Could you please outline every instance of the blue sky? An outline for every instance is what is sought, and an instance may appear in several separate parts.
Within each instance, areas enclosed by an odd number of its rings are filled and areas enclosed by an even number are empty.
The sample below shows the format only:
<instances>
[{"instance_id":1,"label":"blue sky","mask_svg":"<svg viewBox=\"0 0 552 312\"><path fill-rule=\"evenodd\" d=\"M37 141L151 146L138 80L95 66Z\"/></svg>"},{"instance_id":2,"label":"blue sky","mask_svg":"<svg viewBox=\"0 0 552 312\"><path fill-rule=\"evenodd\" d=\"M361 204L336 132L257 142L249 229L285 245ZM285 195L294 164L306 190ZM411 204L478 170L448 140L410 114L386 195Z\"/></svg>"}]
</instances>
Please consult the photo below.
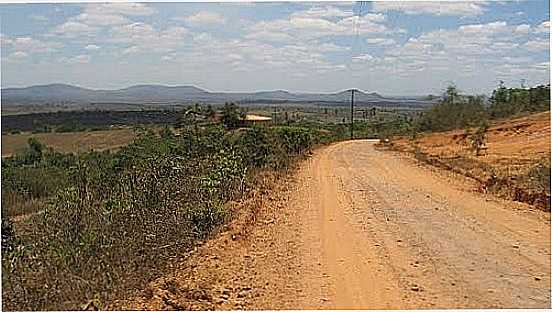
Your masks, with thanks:
<instances>
[{"instance_id":1,"label":"blue sky","mask_svg":"<svg viewBox=\"0 0 552 312\"><path fill-rule=\"evenodd\" d=\"M523 78L530 85L549 82L549 18L549 1L418 2L316 2L256 3L164 3L0 4L1 32L1 87L11 87L53 83L67 83L85 87L105 89L120 88L136 84L194 85L213 91L244 91L280 89L311 92L334 92L352 87L392 95L440 93L449 82L454 82L462 91L472 93L487 93L502 80L517 86Z\"/></svg>"}]
</instances>

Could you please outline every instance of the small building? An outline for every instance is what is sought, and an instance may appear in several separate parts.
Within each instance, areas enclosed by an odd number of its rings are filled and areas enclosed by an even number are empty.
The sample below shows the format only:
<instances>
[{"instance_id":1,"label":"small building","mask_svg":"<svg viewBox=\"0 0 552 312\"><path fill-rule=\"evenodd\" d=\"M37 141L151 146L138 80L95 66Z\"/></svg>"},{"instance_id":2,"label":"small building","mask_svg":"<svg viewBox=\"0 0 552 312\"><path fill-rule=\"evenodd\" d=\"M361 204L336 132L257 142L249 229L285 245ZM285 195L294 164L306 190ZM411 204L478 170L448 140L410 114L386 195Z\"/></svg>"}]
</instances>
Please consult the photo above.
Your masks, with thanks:
<instances>
[{"instance_id":1,"label":"small building","mask_svg":"<svg viewBox=\"0 0 552 312\"><path fill-rule=\"evenodd\" d=\"M257 125L266 124L271 123L272 119L271 117L256 115L251 114L247 114L243 120L244 127L245 126L250 126Z\"/></svg>"}]
</instances>

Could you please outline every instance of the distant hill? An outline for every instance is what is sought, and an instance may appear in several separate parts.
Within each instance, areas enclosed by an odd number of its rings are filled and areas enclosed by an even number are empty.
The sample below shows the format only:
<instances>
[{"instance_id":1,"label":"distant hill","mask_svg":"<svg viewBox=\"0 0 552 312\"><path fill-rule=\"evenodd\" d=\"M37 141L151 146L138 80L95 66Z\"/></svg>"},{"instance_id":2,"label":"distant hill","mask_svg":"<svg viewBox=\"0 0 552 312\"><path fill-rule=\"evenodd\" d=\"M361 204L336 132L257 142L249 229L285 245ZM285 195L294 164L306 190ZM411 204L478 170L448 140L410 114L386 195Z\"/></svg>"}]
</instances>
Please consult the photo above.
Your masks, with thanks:
<instances>
[{"instance_id":1,"label":"distant hill","mask_svg":"<svg viewBox=\"0 0 552 312\"><path fill-rule=\"evenodd\" d=\"M42 104L59 102L80 104L93 103L134 103L138 104L151 103L178 103L201 102L217 103L232 102L252 103L257 102L261 103L280 102L320 102L345 103L350 101L350 91L344 91L336 93L293 93L282 90L245 93L233 92L211 92L192 86L138 85L116 90L95 90L64 84L51 84L21 88L7 88L1 90L1 96L2 104ZM400 101L411 102L421 101L418 99L408 99L386 98L376 93L366 93L362 91L357 91L354 98L358 102L395 102Z\"/></svg>"}]
</instances>

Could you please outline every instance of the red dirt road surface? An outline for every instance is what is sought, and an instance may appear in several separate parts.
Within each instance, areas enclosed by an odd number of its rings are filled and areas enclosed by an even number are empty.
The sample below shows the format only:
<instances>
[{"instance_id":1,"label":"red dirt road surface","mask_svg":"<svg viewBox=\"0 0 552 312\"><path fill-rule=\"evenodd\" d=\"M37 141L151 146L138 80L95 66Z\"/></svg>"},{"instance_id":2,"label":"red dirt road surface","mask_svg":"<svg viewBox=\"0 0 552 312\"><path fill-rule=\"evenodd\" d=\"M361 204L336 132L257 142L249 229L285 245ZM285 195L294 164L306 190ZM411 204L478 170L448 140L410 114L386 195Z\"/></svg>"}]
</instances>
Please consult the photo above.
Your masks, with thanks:
<instances>
[{"instance_id":1,"label":"red dirt road surface","mask_svg":"<svg viewBox=\"0 0 552 312\"><path fill-rule=\"evenodd\" d=\"M246 235L239 235L230 229L201 247L172 275L153 282L145 293L122 307L150 309L412 309L438 308L547 308L551 306L550 215L524 204L501 200L489 195L475 192L476 184L462 176L420 165L414 160L398 153L378 150L374 141L357 140L334 144L316 151L312 157L305 161L288 190L278 190Z\"/></svg>"}]
</instances>

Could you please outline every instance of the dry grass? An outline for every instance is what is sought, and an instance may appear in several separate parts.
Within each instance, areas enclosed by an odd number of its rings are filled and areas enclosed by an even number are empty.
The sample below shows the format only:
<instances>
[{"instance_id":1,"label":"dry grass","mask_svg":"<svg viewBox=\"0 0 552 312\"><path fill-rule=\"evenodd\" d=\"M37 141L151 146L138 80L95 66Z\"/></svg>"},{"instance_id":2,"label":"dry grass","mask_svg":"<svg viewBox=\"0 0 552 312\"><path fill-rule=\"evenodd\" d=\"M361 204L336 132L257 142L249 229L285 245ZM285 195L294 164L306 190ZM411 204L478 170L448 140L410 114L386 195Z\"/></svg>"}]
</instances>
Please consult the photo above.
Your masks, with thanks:
<instances>
[{"instance_id":1,"label":"dry grass","mask_svg":"<svg viewBox=\"0 0 552 312\"><path fill-rule=\"evenodd\" d=\"M477 157L470 148L469 140L464 129L424 135L414 140L403 138L393 142L393 148L398 150L412 153L427 160L427 162L460 172L477 180L486 186L494 175L500 180L504 180L505 188L510 188L512 192L524 192L533 193L542 191L531 188L522 180L540 165L550 166L551 139L550 130L550 111L507 120L493 122L486 133L487 137L486 149ZM510 195L505 197L517 198L521 195ZM525 189L520 191L516 188ZM550 197L549 190L547 196ZM527 195L532 198L531 194Z\"/></svg>"},{"instance_id":2,"label":"dry grass","mask_svg":"<svg viewBox=\"0 0 552 312\"><path fill-rule=\"evenodd\" d=\"M2 204L4 208L2 212L4 216L12 217L16 216L20 216L35 213L43 209L46 204L46 199L36 198L26 199L22 196L14 192L2 192Z\"/></svg>"},{"instance_id":3,"label":"dry grass","mask_svg":"<svg viewBox=\"0 0 552 312\"><path fill-rule=\"evenodd\" d=\"M456 130L445 132L429 134L415 140L401 139L394 142L395 148L413 153L416 147L429 156L436 156L442 158L455 158L459 156L477 161L498 169L517 170L536 164L550 157L550 112L544 112L493 124L487 132L487 150L480 156L476 156L470 150L468 141L463 130Z\"/></svg>"},{"instance_id":4,"label":"dry grass","mask_svg":"<svg viewBox=\"0 0 552 312\"><path fill-rule=\"evenodd\" d=\"M27 146L27 142L30 137L34 137L47 146L54 148L54 150L65 153L72 152L86 152L92 150L100 151L110 149L118 148L128 144L136 137L134 131L130 128L118 129L84 132L50 133L39 133L37 134L25 133L9 135L2 135L2 157L10 156L16 153L23 151Z\"/></svg>"}]
</instances>

